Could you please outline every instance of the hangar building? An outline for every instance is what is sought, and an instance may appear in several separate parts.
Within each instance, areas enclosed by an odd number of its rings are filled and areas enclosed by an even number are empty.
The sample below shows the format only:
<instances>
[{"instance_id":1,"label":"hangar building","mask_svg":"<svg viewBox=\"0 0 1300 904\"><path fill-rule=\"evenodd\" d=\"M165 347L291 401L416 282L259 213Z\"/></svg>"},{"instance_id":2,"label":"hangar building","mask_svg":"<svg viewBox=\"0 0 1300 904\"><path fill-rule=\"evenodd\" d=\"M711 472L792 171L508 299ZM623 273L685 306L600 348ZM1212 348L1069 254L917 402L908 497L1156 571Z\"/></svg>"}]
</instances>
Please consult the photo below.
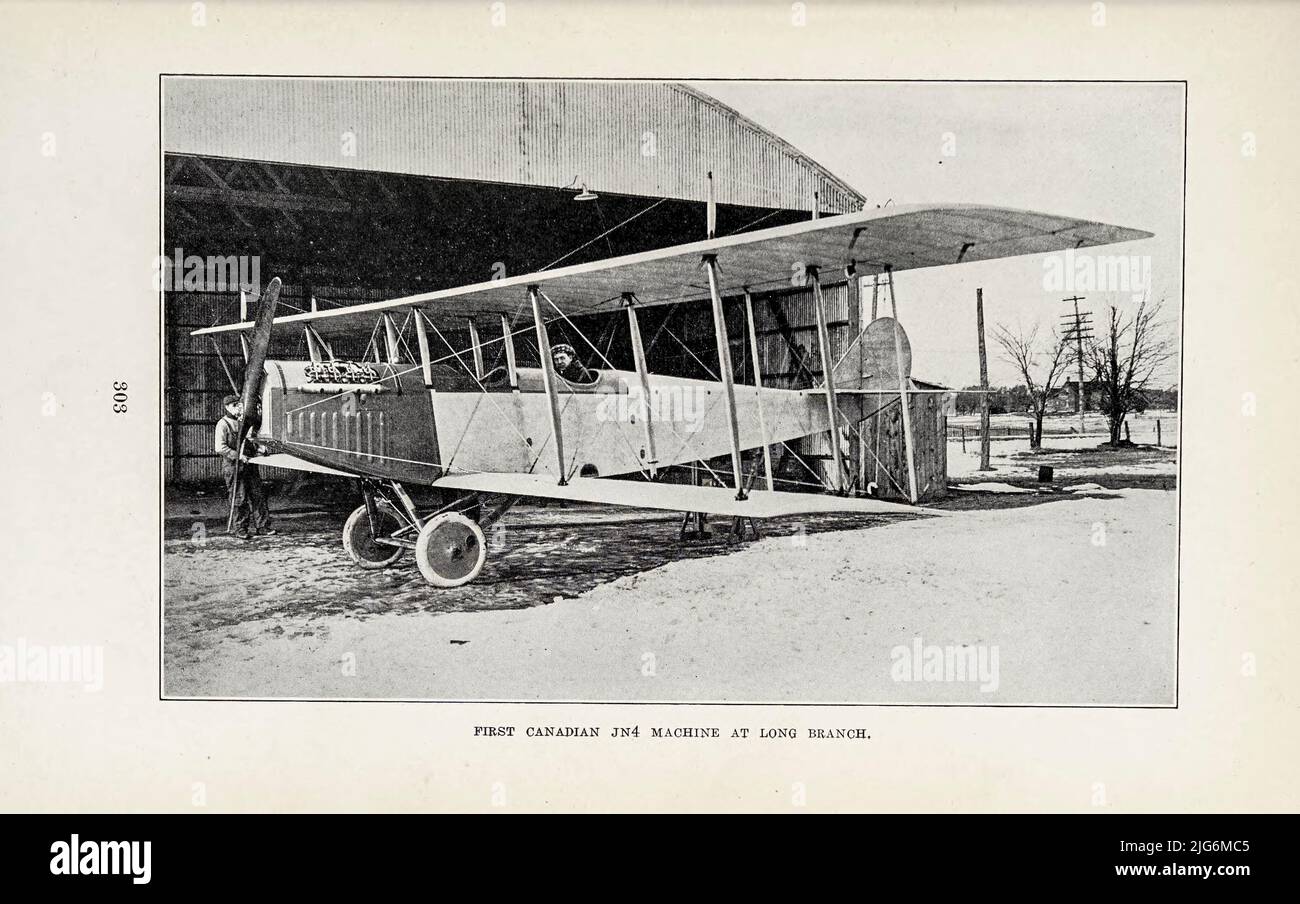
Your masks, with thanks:
<instances>
[{"instance_id":1,"label":"hangar building","mask_svg":"<svg viewBox=\"0 0 1300 904\"><path fill-rule=\"evenodd\" d=\"M861 209L866 200L848 184L765 128L691 86L659 82L301 78L165 77L163 93L165 478L172 484L220 480L220 465L210 442L221 399L243 368L237 345L188 335L193 328L238 320L241 288L251 296L274 275L284 280L281 304L302 310L390 298L704 239L709 192L717 203L717 234L723 235ZM810 386L820 373L810 290L786 284L755 292L758 342L766 386ZM707 302L648 309L643 316L650 370L704 378L718 364ZM937 396L915 396L917 470L924 497L943 491L946 463ZM840 282L824 284L834 355L841 355L861 323L858 281L839 274ZM810 437L792 454L781 454L778 471L796 485L808 482L807 468L825 469L826 443ZM871 456L897 475L905 474L897 423L882 416ZM741 306L727 304L737 381L752 382ZM618 366L631 366L625 335L612 323L581 323L583 332L607 342L605 354ZM279 336L271 354L306 358L306 350ZM202 279L187 280L185 262L206 261ZM222 279L224 262L244 263L237 279ZM362 356L368 339L362 335L342 353ZM853 442L854 467L862 467L863 443Z\"/></svg>"}]
</instances>

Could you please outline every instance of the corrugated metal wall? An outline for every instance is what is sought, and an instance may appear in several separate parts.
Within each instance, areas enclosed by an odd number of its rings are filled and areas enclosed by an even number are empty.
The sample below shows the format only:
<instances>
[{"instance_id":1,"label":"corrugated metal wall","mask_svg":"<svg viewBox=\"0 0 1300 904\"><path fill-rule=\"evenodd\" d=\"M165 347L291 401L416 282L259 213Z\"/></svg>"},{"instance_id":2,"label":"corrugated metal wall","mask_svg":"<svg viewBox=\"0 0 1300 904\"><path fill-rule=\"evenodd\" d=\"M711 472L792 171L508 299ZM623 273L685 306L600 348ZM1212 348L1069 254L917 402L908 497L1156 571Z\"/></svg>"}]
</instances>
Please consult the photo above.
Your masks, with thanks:
<instances>
[{"instance_id":1,"label":"corrugated metal wall","mask_svg":"<svg viewBox=\"0 0 1300 904\"><path fill-rule=\"evenodd\" d=\"M824 213L861 210L863 196L776 136L712 98L686 86L668 82L231 78L167 77L164 82L164 150L170 152L564 188L576 179L596 191L703 201L707 195L705 173L713 170L715 198L719 203L809 210L815 190Z\"/></svg>"}]
</instances>

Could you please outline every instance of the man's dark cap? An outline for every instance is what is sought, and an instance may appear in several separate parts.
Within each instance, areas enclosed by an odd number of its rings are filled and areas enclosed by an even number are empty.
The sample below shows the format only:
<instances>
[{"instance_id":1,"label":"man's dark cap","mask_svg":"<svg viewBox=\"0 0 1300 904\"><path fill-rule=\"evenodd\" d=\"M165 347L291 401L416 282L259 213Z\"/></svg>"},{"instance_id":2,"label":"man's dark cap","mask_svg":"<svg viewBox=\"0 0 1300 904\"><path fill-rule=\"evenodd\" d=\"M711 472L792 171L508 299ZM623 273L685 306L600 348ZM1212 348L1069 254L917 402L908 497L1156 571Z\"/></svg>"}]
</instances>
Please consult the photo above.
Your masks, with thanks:
<instances>
[{"instance_id":1,"label":"man's dark cap","mask_svg":"<svg viewBox=\"0 0 1300 904\"><path fill-rule=\"evenodd\" d=\"M223 407L227 407L232 405L241 401L241 397L234 394L229 394L224 397L222 401Z\"/></svg>"}]
</instances>

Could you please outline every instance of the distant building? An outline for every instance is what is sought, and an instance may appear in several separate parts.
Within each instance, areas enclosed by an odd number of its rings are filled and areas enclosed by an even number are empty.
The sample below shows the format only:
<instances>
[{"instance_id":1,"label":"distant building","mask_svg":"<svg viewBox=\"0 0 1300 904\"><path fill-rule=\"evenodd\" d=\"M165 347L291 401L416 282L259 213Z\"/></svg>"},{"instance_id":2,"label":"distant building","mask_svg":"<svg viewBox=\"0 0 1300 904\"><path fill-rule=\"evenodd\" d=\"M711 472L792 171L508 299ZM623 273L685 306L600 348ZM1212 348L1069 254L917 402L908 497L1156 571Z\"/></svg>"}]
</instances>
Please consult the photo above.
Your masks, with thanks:
<instances>
[{"instance_id":1,"label":"distant building","mask_svg":"<svg viewBox=\"0 0 1300 904\"><path fill-rule=\"evenodd\" d=\"M1079 399L1080 385L1077 379L1068 378L1062 386L1055 390L1048 401L1047 410L1048 414L1075 413L1079 411ZM1100 397L1101 387L1095 380L1083 382L1083 411L1088 412L1097 410L1097 401Z\"/></svg>"}]
</instances>

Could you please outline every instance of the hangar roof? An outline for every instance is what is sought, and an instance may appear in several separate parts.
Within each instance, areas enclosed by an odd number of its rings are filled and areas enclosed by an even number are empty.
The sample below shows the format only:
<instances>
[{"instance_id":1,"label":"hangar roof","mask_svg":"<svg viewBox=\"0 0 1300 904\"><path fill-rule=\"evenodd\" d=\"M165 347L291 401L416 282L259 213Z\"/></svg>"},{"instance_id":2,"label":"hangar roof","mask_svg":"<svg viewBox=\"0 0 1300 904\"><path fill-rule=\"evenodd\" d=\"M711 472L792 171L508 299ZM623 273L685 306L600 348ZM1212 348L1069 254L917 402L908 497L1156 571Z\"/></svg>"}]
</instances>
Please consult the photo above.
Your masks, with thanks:
<instances>
[{"instance_id":1,"label":"hangar roof","mask_svg":"<svg viewBox=\"0 0 1300 904\"><path fill-rule=\"evenodd\" d=\"M824 213L859 211L866 200L857 191L782 139L722 103L684 84L664 82L389 78L385 79L169 76L164 81L163 148L168 153L558 188L586 185L592 191L696 201L707 199L707 171L714 174L714 197L719 204L809 211L815 193Z\"/></svg>"}]
</instances>

